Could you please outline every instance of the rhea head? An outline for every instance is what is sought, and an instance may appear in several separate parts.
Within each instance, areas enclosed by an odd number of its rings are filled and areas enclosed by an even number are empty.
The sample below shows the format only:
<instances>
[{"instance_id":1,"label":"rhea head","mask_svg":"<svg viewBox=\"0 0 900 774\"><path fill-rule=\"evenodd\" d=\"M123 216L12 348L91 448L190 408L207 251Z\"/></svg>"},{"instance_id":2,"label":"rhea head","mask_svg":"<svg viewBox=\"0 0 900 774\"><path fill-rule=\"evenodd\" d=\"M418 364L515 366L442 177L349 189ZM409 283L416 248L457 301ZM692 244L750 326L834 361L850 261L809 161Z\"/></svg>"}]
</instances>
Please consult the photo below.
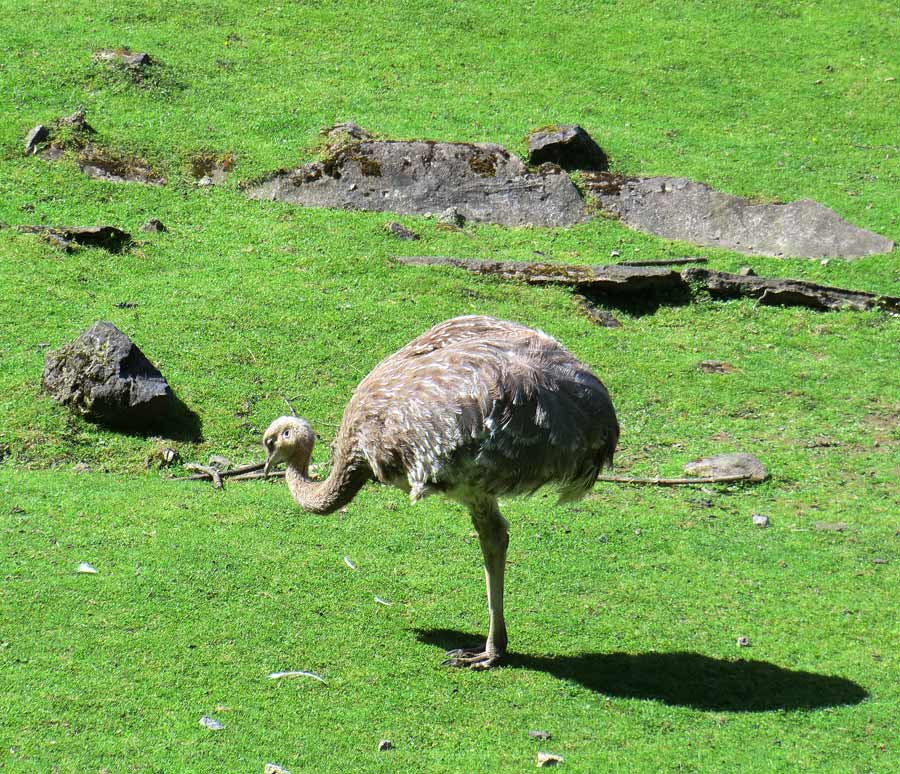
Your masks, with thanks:
<instances>
[{"instance_id":1,"label":"rhea head","mask_svg":"<svg viewBox=\"0 0 900 774\"><path fill-rule=\"evenodd\" d=\"M263 435L263 444L266 450L267 456L263 474L268 475L270 468L277 463L285 461L298 470L304 478L308 478L308 469L316 435L309 423L304 419L291 416L282 416L272 422Z\"/></svg>"}]
</instances>

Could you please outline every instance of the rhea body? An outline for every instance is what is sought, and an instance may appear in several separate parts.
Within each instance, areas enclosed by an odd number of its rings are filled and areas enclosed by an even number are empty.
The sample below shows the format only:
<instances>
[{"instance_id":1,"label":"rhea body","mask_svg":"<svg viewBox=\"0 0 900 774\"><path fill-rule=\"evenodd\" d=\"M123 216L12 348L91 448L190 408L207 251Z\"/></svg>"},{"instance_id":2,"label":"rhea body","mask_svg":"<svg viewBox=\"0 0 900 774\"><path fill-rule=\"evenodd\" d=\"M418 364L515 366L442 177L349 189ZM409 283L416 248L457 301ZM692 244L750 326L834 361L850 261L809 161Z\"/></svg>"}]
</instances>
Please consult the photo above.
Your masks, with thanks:
<instances>
[{"instance_id":1,"label":"rhea body","mask_svg":"<svg viewBox=\"0 0 900 774\"><path fill-rule=\"evenodd\" d=\"M503 608L504 574L508 541L508 524L499 511L497 497L528 494L549 483L558 487L561 500L575 500L588 493L603 466L611 464L620 430L608 391L592 371L548 335L521 325L482 316L465 316L440 323L382 361L360 383L349 401L332 448L332 469L324 481L311 481L308 470L316 435L307 421L296 417L279 417L265 432L263 442L267 452L266 470L280 461L287 462L286 479L290 492L302 509L315 513L330 513L347 504L367 481L374 480L404 489L413 502L438 492L467 507L480 540L485 567L490 623L485 646L451 652L446 664L487 669L502 658L508 643Z\"/></svg>"}]
</instances>

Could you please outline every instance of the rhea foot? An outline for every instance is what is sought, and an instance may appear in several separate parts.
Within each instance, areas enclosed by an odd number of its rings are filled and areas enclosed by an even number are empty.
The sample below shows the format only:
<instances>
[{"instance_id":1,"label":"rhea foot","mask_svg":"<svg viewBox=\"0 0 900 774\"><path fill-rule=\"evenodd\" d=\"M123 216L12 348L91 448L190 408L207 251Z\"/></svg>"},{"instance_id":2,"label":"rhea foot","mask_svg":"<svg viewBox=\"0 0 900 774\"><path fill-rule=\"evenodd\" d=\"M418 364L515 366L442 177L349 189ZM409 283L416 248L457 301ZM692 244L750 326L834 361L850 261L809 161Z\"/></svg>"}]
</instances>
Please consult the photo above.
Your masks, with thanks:
<instances>
[{"instance_id":1,"label":"rhea foot","mask_svg":"<svg viewBox=\"0 0 900 774\"><path fill-rule=\"evenodd\" d=\"M501 660L503 654L496 651L488 651L486 645L482 647L461 648L448 651L442 665L460 668L468 668L476 670L486 670L498 664Z\"/></svg>"}]
</instances>

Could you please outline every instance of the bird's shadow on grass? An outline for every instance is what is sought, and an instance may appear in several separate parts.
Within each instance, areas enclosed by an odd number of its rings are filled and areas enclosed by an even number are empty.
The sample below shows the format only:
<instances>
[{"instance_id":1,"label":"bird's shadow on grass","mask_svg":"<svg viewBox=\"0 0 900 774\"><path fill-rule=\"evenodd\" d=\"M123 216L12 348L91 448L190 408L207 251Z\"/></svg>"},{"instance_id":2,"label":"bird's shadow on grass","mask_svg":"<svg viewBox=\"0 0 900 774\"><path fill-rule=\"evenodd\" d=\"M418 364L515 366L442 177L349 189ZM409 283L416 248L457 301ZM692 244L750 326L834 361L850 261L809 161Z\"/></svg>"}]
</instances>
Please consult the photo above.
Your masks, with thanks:
<instances>
[{"instance_id":1,"label":"bird's shadow on grass","mask_svg":"<svg viewBox=\"0 0 900 774\"><path fill-rule=\"evenodd\" d=\"M718 659L691 652L645 653L597 652L566 656L537 656L509 653L504 660L504 666L545 672L561 679L578 683L599 694L618 697L656 700L672 706L681 706L710 711L753 712L784 710L807 710L861 703L868 695L867 691L855 682L844 678L788 669L764 661ZM478 636L447 629L416 630L418 641L447 650L470 645L479 641Z\"/></svg>"}]
</instances>

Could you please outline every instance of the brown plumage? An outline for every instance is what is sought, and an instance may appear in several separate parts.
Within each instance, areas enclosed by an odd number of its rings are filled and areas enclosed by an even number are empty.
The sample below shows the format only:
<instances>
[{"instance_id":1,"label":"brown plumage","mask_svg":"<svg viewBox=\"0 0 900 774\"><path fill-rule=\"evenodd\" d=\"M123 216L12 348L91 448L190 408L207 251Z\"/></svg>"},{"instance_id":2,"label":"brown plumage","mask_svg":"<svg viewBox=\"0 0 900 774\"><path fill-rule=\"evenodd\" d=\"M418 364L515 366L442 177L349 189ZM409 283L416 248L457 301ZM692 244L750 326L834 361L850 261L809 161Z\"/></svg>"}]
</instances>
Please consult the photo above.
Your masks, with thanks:
<instances>
[{"instance_id":1,"label":"brown plumage","mask_svg":"<svg viewBox=\"0 0 900 774\"><path fill-rule=\"evenodd\" d=\"M437 325L382 361L358 386L348 404L332 448L333 467L326 481L312 482L307 473L316 435L306 420L281 416L267 429L263 440L268 456L265 470L277 462L287 461L286 481L294 498L304 510L328 514L348 503L366 482L373 479L402 488L415 501L438 491L468 507L480 539L485 565L491 626L484 648L451 652L447 664L486 668L500 660L508 644L503 612L503 584L508 532L497 505L497 497L530 493L547 483L558 486L561 500L577 499L589 491L602 467L611 463L620 431L608 392L591 371L550 336L520 325L477 315L451 319Z\"/></svg>"}]
</instances>

